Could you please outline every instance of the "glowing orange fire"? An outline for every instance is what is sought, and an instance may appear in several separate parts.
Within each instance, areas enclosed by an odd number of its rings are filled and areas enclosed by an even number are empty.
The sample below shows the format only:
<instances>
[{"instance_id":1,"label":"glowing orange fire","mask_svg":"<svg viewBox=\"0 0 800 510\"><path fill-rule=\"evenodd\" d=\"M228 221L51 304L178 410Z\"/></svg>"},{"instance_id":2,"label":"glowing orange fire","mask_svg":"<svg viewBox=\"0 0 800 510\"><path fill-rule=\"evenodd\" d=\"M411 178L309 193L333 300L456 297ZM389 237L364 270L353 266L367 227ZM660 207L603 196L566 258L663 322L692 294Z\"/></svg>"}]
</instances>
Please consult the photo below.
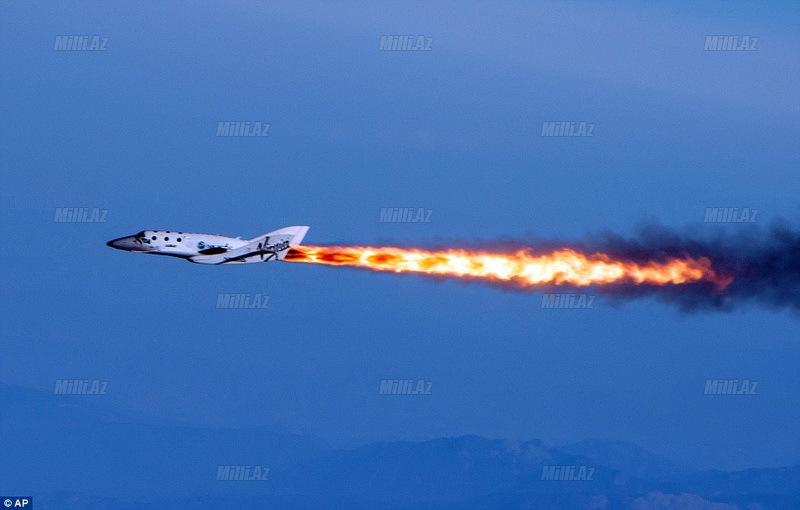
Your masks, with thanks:
<instances>
[{"instance_id":1,"label":"glowing orange fire","mask_svg":"<svg viewBox=\"0 0 800 510\"><path fill-rule=\"evenodd\" d=\"M284 259L288 261L360 267L380 271L409 272L458 277L468 277L507 282L524 287L547 284L583 286L621 282L631 282L639 284L670 285L706 281L714 283L721 291L731 282L732 278L717 275L708 258L668 258L665 262L651 261L644 263L612 259L607 255L598 252L588 256L568 248L560 249L549 254L535 255L525 250L505 254L456 250L432 251L386 247L357 247L311 246L294 246Z\"/></svg>"}]
</instances>

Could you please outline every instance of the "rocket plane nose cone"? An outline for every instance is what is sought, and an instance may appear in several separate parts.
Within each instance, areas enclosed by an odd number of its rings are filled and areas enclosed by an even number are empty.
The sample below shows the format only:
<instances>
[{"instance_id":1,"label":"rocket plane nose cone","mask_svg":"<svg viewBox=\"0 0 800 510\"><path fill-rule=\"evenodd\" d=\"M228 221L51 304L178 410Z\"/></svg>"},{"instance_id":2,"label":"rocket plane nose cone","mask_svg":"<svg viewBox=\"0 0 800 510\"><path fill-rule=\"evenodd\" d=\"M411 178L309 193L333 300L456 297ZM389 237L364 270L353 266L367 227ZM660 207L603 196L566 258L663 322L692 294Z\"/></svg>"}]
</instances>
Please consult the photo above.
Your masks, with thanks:
<instances>
[{"instance_id":1,"label":"rocket plane nose cone","mask_svg":"<svg viewBox=\"0 0 800 510\"><path fill-rule=\"evenodd\" d=\"M121 250L131 251L136 248L136 244L133 237L124 237L122 238L115 239L105 243L110 247Z\"/></svg>"}]
</instances>

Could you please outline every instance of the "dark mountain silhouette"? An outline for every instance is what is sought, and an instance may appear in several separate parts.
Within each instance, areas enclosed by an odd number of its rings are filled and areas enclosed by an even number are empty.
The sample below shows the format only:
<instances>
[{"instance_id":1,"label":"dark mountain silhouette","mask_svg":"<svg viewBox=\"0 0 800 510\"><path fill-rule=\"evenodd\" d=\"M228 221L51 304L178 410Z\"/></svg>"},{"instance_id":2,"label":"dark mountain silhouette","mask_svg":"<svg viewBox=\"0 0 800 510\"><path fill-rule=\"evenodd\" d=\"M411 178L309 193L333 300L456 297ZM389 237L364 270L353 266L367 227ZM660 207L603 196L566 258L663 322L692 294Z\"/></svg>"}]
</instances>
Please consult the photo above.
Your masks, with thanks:
<instances>
[{"instance_id":1,"label":"dark mountain silhouette","mask_svg":"<svg viewBox=\"0 0 800 510\"><path fill-rule=\"evenodd\" d=\"M628 443L591 439L561 448L551 448L538 441L495 440L472 436L442 438L421 442L383 442L345 450L333 450L316 438L291 433L276 427L256 429L213 429L124 421L131 418L102 403L99 397L54 395L2 384L0 393L3 409L0 425L0 482L5 495L33 495L35 508L64 510L157 508L172 509L368 509L458 509L521 508L705 510L800 508L800 466L736 471L697 471ZM267 480L216 480L219 465L264 466L270 468Z\"/></svg>"},{"instance_id":2,"label":"dark mountain silhouette","mask_svg":"<svg viewBox=\"0 0 800 510\"><path fill-rule=\"evenodd\" d=\"M605 441L598 439L587 439L558 449L564 452L574 455L582 455L597 463L642 479L653 481L672 481L687 480L692 471L689 467L661 456L652 454L637 446L623 441Z\"/></svg>"}]
</instances>

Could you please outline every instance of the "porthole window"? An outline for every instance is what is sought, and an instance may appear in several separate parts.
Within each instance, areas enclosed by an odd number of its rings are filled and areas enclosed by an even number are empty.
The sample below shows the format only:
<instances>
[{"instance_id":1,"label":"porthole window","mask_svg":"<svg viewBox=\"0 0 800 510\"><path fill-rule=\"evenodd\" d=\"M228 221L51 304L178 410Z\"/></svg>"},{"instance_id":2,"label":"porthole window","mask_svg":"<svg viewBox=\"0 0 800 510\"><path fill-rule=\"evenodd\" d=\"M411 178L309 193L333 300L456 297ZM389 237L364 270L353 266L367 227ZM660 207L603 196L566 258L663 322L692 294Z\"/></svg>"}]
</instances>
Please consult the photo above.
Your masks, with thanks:
<instances>
[{"instance_id":1,"label":"porthole window","mask_svg":"<svg viewBox=\"0 0 800 510\"><path fill-rule=\"evenodd\" d=\"M169 241L169 237L165 237L164 239L165 241Z\"/></svg>"},{"instance_id":2,"label":"porthole window","mask_svg":"<svg viewBox=\"0 0 800 510\"><path fill-rule=\"evenodd\" d=\"M152 236L151 240L152 239L153 240L157 240L157 237L156 236Z\"/></svg>"},{"instance_id":3,"label":"porthole window","mask_svg":"<svg viewBox=\"0 0 800 510\"><path fill-rule=\"evenodd\" d=\"M181 238L177 238L177 242L181 242Z\"/></svg>"}]
</instances>

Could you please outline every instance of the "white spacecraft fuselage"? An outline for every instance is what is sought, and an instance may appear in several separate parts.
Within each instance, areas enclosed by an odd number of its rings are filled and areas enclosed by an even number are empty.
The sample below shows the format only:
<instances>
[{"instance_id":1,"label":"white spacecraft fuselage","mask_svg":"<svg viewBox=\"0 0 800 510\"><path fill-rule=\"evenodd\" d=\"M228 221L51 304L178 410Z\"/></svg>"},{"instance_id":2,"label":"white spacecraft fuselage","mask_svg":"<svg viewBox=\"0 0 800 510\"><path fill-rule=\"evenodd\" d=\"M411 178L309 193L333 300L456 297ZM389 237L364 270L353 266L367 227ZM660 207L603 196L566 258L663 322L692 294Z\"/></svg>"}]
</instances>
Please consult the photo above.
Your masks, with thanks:
<instances>
[{"instance_id":1,"label":"white spacecraft fuselage","mask_svg":"<svg viewBox=\"0 0 800 510\"><path fill-rule=\"evenodd\" d=\"M112 240L106 244L111 247L122 250L183 258L195 263L212 264L263 262L274 260L283 260L290 247L300 244L310 227L304 226L293 226L284 228L247 241L238 237L234 238L210 234L191 233L157 230L145 230L133 235Z\"/></svg>"}]
</instances>

